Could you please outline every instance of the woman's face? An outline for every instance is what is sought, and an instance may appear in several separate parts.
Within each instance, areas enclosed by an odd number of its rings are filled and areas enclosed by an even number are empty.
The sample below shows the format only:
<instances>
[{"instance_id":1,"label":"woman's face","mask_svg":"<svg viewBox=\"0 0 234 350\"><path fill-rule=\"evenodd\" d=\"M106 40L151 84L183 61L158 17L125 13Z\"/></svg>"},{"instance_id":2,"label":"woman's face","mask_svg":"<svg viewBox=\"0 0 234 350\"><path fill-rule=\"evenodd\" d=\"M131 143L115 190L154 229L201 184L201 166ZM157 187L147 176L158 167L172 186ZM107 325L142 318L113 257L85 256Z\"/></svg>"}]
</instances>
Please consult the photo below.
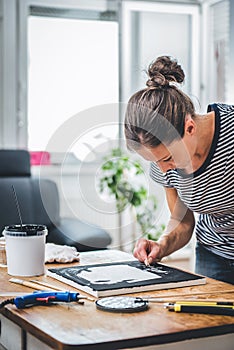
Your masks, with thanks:
<instances>
[{"instance_id":1,"label":"woman's face","mask_svg":"<svg viewBox=\"0 0 234 350\"><path fill-rule=\"evenodd\" d=\"M161 170L164 173L172 169L185 169L189 167L191 160L188 152L185 148L183 141L175 141L170 146L166 146L162 144L154 148L149 148L143 147L137 151L138 154L148 161L156 162Z\"/></svg>"},{"instance_id":2,"label":"woman's face","mask_svg":"<svg viewBox=\"0 0 234 350\"><path fill-rule=\"evenodd\" d=\"M186 123L185 127L189 127L185 131L183 139L175 140L169 145L160 144L158 147L150 148L143 146L136 152L145 159L149 161L156 162L161 170L164 173L172 169L182 169L188 173L193 172L192 159L196 151L197 143L196 135L195 130L196 130L194 122L190 123Z\"/></svg>"}]
</instances>

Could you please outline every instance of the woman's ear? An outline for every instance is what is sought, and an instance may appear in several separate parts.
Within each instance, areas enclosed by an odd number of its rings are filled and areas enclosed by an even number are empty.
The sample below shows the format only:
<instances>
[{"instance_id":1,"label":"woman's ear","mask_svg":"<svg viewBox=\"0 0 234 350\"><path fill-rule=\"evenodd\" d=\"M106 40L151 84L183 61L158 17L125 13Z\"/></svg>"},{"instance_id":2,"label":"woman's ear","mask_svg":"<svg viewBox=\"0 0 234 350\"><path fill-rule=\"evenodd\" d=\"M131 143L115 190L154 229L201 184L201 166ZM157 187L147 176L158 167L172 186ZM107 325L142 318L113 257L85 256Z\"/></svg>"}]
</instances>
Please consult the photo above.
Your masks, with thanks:
<instances>
[{"instance_id":1,"label":"woman's ear","mask_svg":"<svg viewBox=\"0 0 234 350\"><path fill-rule=\"evenodd\" d=\"M189 116L187 118L186 116L185 123L185 134L189 135L193 135L196 130L196 125L193 119Z\"/></svg>"}]
</instances>

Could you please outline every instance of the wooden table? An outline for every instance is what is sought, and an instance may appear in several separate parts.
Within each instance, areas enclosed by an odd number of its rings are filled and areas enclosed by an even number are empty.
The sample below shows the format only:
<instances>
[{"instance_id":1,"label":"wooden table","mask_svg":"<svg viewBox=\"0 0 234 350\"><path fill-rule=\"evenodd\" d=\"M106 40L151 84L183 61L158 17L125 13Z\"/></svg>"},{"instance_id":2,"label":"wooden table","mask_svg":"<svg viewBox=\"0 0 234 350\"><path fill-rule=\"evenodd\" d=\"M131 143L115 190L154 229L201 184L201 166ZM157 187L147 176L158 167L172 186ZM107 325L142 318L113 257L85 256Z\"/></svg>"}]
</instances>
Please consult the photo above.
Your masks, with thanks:
<instances>
[{"instance_id":1,"label":"wooden table","mask_svg":"<svg viewBox=\"0 0 234 350\"><path fill-rule=\"evenodd\" d=\"M131 348L141 347L147 349L190 349L221 349L229 350L233 349L234 339L234 318L229 316L189 314L169 312L162 305L150 304L150 308L144 312L128 314L120 313L113 313L97 310L93 301L86 301L84 305L73 303L65 304L65 303L48 306L37 306L19 310L13 305L8 305L1 310L1 326L0 343L9 350L28 349L38 350L61 349L81 349L96 350ZM163 297L179 295L186 293L192 296L198 293L204 293L198 297L209 298L221 298L227 300L234 299L234 286L207 278L207 284L205 285L142 293L140 295L146 296ZM101 251L97 252L81 253L81 264L85 264L103 261L120 261L129 258L126 254L115 251ZM33 292L30 288L16 284L10 283L6 268L0 268L1 292ZM49 277L41 276L36 280L42 280L66 290L66 285ZM215 347L219 339L221 343L220 348ZM1 297L1 301L6 298Z\"/></svg>"}]
</instances>

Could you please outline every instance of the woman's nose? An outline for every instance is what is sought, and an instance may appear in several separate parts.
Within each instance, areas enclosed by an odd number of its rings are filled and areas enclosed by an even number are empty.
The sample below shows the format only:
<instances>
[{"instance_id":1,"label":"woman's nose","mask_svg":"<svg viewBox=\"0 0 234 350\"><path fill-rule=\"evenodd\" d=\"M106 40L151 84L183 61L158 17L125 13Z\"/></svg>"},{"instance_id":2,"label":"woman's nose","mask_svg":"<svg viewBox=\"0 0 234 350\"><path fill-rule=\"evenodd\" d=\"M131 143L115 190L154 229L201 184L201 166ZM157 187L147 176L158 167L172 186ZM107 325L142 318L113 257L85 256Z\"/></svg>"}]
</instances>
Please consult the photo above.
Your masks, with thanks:
<instances>
[{"instance_id":1,"label":"woman's nose","mask_svg":"<svg viewBox=\"0 0 234 350\"><path fill-rule=\"evenodd\" d=\"M165 173L166 172L169 170L174 169L176 168L175 163L173 161L169 161L171 162L165 163L162 162L158 163L158 164L160 168L161 171Z\"/></svg>"}]
</instances>

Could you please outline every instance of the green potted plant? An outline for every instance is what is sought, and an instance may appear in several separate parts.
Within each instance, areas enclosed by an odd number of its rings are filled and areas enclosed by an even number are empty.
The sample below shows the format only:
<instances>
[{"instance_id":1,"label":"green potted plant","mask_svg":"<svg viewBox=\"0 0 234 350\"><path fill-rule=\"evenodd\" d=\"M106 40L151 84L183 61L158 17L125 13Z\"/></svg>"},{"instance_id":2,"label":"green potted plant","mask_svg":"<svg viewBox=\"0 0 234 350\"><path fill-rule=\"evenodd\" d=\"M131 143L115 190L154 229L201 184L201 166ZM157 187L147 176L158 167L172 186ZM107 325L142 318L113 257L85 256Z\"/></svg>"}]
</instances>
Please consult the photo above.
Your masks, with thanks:
<instances>
[{"instance_id":1,"label":"green potted plant","mask_svg":"<svg viewBox=\"0 0 234 350\"><path fill-rule=\"evenodd\" d=\"M104 157L104 161L102 165L99 180L99 188L101 193L105 193L109 196L115 197L116 207L119 213L123 212L129 205L131 212L134 217L134 221L140 226L141 235L149 239L158 240L165 228L165 224L155 225L157 205L157 198L153 195L148 195L147 187L142 184L141 181L136 181L136 179L142 177L144 173L144 171L141 165L138 161L133 160L119 148L112 149L110 154Z\"/></svg>"}]
</instances>

